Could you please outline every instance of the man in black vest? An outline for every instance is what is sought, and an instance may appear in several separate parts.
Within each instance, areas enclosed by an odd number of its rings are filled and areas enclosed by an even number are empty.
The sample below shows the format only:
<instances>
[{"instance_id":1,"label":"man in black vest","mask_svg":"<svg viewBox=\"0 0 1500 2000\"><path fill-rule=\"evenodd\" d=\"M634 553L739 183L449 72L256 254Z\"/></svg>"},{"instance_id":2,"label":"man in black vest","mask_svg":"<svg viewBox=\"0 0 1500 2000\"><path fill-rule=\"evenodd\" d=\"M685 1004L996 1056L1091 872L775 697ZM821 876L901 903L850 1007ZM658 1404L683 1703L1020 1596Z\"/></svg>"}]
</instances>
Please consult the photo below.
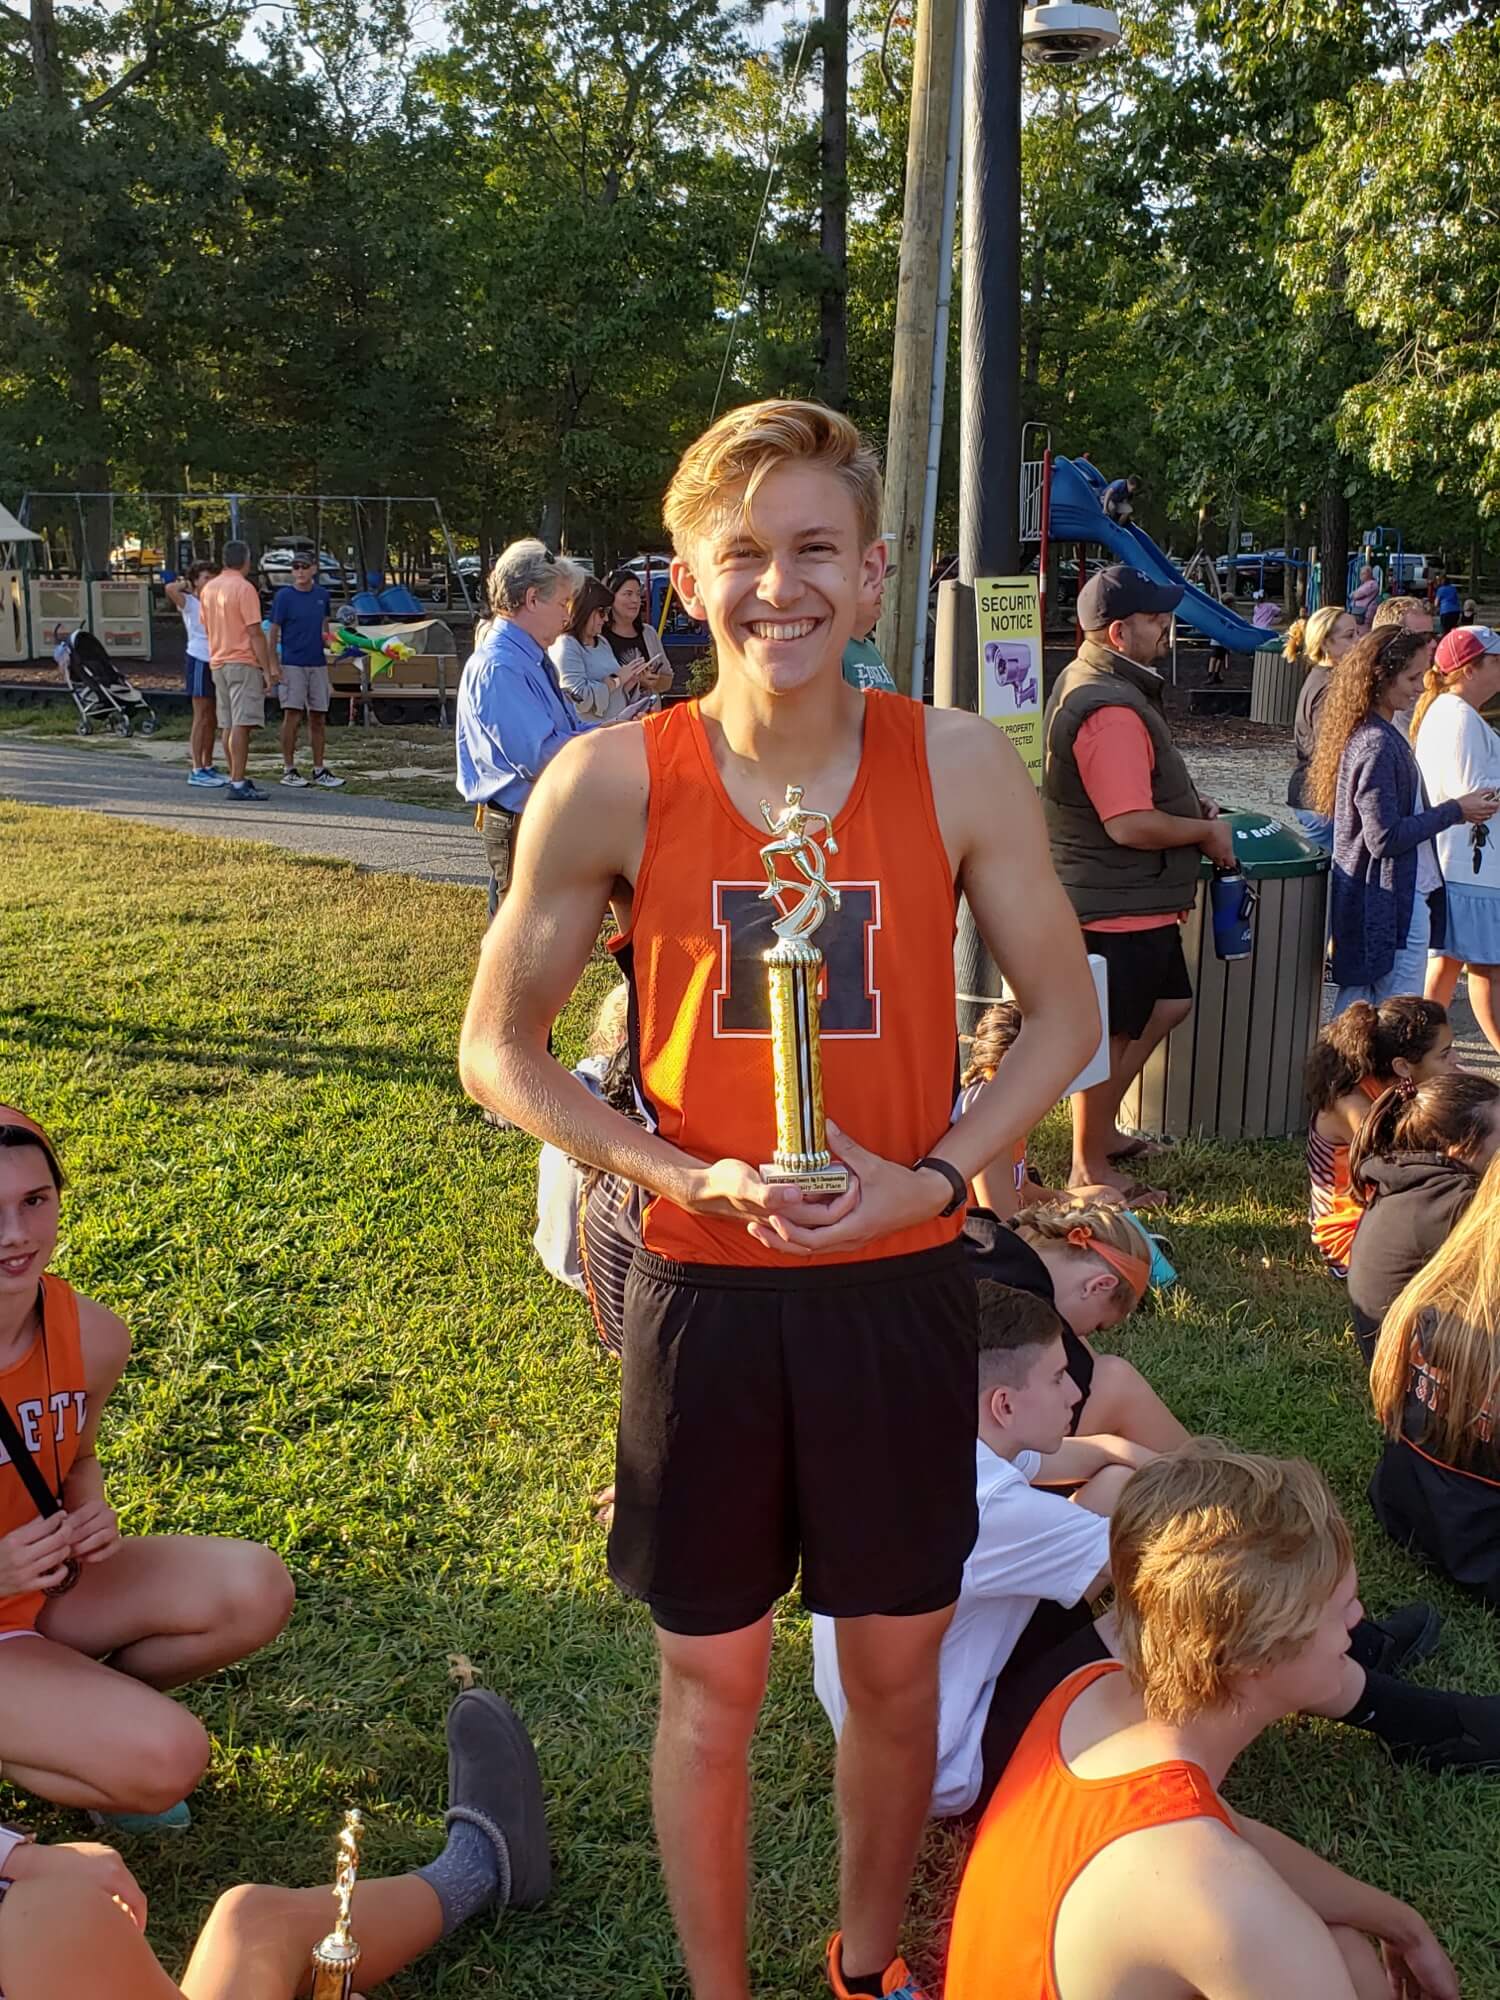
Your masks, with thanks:
<instances>
[{"instance_id":1,"label":"man in black vest","mask_svg":"<svg viewBox=\"0 0 1500 2000\"><path fill-rule=\"evenodd\" d=\"M1084 643L1052 691L1045 715L1043 797L1054 866L1080 920L1088 949L1107 964L1111 1066L1109 1080L1074 1096L1072 1185L1108 1184L1146 1200L1154 1191L1140 1189L1115 1166L1145 1148L1119 1134L1116 1121L1122 1098L1153 1050L1191 1012L1192 994L1179 928L1195 900L1201 855L1226 866L1233 861L1232 835L1217 806L1197 792L1164 714L1162 677L1153 664L1168 648L1172 613L1182 596L1181 587L1157 584L1137 569L1116 565L1097 573L1079 593L1078 612Z\"/></svg>"}]
</instances>

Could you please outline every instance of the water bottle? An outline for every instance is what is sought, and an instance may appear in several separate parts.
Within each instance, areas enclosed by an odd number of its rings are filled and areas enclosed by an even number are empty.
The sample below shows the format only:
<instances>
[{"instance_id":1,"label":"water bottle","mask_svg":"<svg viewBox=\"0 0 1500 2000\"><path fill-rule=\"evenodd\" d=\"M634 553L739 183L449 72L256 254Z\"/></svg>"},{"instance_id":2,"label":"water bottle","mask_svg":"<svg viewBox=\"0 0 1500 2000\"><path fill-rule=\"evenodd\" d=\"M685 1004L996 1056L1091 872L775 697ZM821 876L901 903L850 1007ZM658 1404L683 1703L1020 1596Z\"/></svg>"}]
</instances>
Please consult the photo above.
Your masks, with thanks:
<instances>
[{"instance_id":1,"label":"water bottle","mask_svg":"<svg viewBox=\"0 0 1500 2000\"><path fill-rule=\"evenodd\" d=\"M1254 912L1257 900L1256 890L1238 869L1215 874L1210 886L1210 893L1215 951L1220 960L1231 961L1249 957L1252 949Z\"/></svg>"}]
</instances>

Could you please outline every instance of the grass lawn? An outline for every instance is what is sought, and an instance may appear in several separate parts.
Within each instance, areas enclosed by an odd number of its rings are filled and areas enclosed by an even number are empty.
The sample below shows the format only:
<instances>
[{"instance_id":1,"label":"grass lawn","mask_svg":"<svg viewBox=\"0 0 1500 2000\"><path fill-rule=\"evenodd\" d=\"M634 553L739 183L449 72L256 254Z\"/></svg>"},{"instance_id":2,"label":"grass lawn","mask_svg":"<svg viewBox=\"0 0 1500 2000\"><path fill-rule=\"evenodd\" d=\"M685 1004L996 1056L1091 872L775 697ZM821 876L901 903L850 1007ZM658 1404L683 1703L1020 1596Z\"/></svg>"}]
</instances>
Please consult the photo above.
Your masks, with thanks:
<instances>
[{"instance_id":1,"label":"grass lawn","mask_svg":"<svg viewBox=\"0 0 1500 2000\"><path fill-rule=\"evenodd\" d=\"M125 1843L153 1903L152 1934L173 1966L218 1889L242 1877L326 1881L334 1829L347 1802L366 1809L370 1873L416 1864L436 1847L444 1766L440 1731L458 1657L514 1699L538 1740L560 1869L549 1909L466 1930L397 1983L404 1995L555 1994L570 2000L644 2000L681 1991L654 1860L646 1783L655 1680L647 1619L611 1590L588 1494L610 1476L615 1367L597 1351L582 1302L549 1281L531 1256L534 1146L483 1127L456 1090L451 1053L484 916L481 896L239 846L0 803L8 909L0 940L0 1090L54 1128L71 1176L59 1269L130 1320L136 1356L105 1421L101 1457L128 1530L237 1532L273 1542L295 1573L300 1601L290 1632L268 1655L188 1694L217 1745L185 1839ZM1120 1339L1191 1426L1320 1460L1346 1502L1360 1542L1366 1602L1376 1609L1424 1592L1451 1614L1444 1646L1423 1676L1481 1690L1500 1687L1494 1623L1383 1543L1362 1497L1376 1442L1337 1289L1313 1269L1303 1232L1297 1147L1180 1148L1161 1174L1181 1196L1170 1226L1183 1283ZM1494 1785L1397 1769L1369 1742L1328 1725L1295 1724L1260 1744L1233 1777L1234 1800L1422 1907L1457 1958L1468 2000L1498 2000ZM807 1620L786 1610L757 1757L755 1991L766 2000L812 1995L835 1905L829 1738L812 1692ZM914 1961L935 1973L961 1850L941 1831L926 1844L910 1933ZM21 1815L51 1838L84 1837L79 1818L0 1796L0 1816ZM562 1053L573 1055L607 974L596 965L562 1026ZM1058 1169L1055 1127L1039 1147L1043 1168ZM896 1440L871 1439L872 1478Z\"/></svg>"}]
</instances>

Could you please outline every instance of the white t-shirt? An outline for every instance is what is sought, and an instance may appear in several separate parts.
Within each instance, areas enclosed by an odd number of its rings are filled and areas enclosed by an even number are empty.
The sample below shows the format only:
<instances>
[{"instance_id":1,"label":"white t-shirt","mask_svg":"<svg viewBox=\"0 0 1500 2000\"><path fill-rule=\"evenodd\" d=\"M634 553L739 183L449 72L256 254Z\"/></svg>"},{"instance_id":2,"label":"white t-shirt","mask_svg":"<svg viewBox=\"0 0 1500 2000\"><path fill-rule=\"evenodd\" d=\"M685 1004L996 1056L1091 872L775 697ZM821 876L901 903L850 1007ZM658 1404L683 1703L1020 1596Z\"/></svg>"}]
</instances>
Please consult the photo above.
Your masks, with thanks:
<instances>
[{"instance_id":1,"label":"white t-shirt","mask_svg":"<svg viewBox=\"0 0 1500 2000\"><path fill-rule=\"evenodd\" d=\"M583 1171L565 1152L549 1143L542 1147L538 1158L537 1223L532 1246L550 1275L581 1294L586 1289L578 1248L578 1215ZM609 1066L606 1057L586 1057L573 1072L598 1096Z\"/></svg>"},{"instance_id":2,"label":"white t-shirt","mask_svg":"<svg viewBox=\"0 0 1500 2000\"><path fill-rule=\"evenodd\" d=\"M982 1736L995 1684L1035 1609L1044 1598L1065 1607L1075 1605L1108 1564L1109 1522L1059 1495L1030 1485L1042 1462L1035 1452L1022 1452L1013 1463L1000 1458L981 1441L975 1441L979 1533L964 1569L959 1599L941 1648L937 1767L930 1811L935 1818L966 1812L978 1795L982 1774ZM847 1707L837 1665L834 1620L813 1615L815 1690L838 1736Z\"/></svg>"},{"instance_id":3,"label":"white t-shirt","mask_svg":"<svg viewBox=\"0 0 1500 2000\"><path fill-rule=\"evenodd\" d=\"M1500 739L1471 704L1455 694L1440 694L1427 710L1414 747L1430 803L1436 806L1475 790L1500 787ZM1500 844L1493 833L1481 853L1481 868L1475 874L1470 826L1462 823L1439 834L1436 845L1444 876L1457 886L1500 890Z\"/></svg>"},{"instance_id":4,"label":"white t-shirt","mask_svg":"<svg viewBox=\"0 0 1500 2000\"><path fill-rule=\"evenodd\" d=\"M211 648L203 622L200 603L196 594L189 592L184 597L180 608L186 634L186 648L188 655L205 661L209 659Z\"/></svg>"}]
</instances>

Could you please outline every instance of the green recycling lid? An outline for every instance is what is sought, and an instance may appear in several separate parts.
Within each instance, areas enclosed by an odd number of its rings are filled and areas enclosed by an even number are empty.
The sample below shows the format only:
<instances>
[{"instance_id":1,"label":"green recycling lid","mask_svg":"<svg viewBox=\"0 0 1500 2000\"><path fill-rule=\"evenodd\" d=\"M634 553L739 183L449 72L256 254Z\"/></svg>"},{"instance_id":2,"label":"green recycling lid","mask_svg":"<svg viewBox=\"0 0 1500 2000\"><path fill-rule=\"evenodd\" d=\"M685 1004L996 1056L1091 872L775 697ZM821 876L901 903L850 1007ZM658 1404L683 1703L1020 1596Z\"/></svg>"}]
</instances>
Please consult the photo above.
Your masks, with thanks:
<instances>
[{"instance_id":1,"label":"green recycling lid","mask_svg":"<svg viewBox=\"0 0 1500 2000\"><path fill-rule=\"evenodd\" d=\"M1247 880L1269 880L1325 873L1330 868L1331 855L1304 836L1300 831L1263 812L1226 810L1224 816L1231 825L1237 862ZM1202 871L1206 876L1214 871L1205 858Z\"/></svg>"}]
</instances>

